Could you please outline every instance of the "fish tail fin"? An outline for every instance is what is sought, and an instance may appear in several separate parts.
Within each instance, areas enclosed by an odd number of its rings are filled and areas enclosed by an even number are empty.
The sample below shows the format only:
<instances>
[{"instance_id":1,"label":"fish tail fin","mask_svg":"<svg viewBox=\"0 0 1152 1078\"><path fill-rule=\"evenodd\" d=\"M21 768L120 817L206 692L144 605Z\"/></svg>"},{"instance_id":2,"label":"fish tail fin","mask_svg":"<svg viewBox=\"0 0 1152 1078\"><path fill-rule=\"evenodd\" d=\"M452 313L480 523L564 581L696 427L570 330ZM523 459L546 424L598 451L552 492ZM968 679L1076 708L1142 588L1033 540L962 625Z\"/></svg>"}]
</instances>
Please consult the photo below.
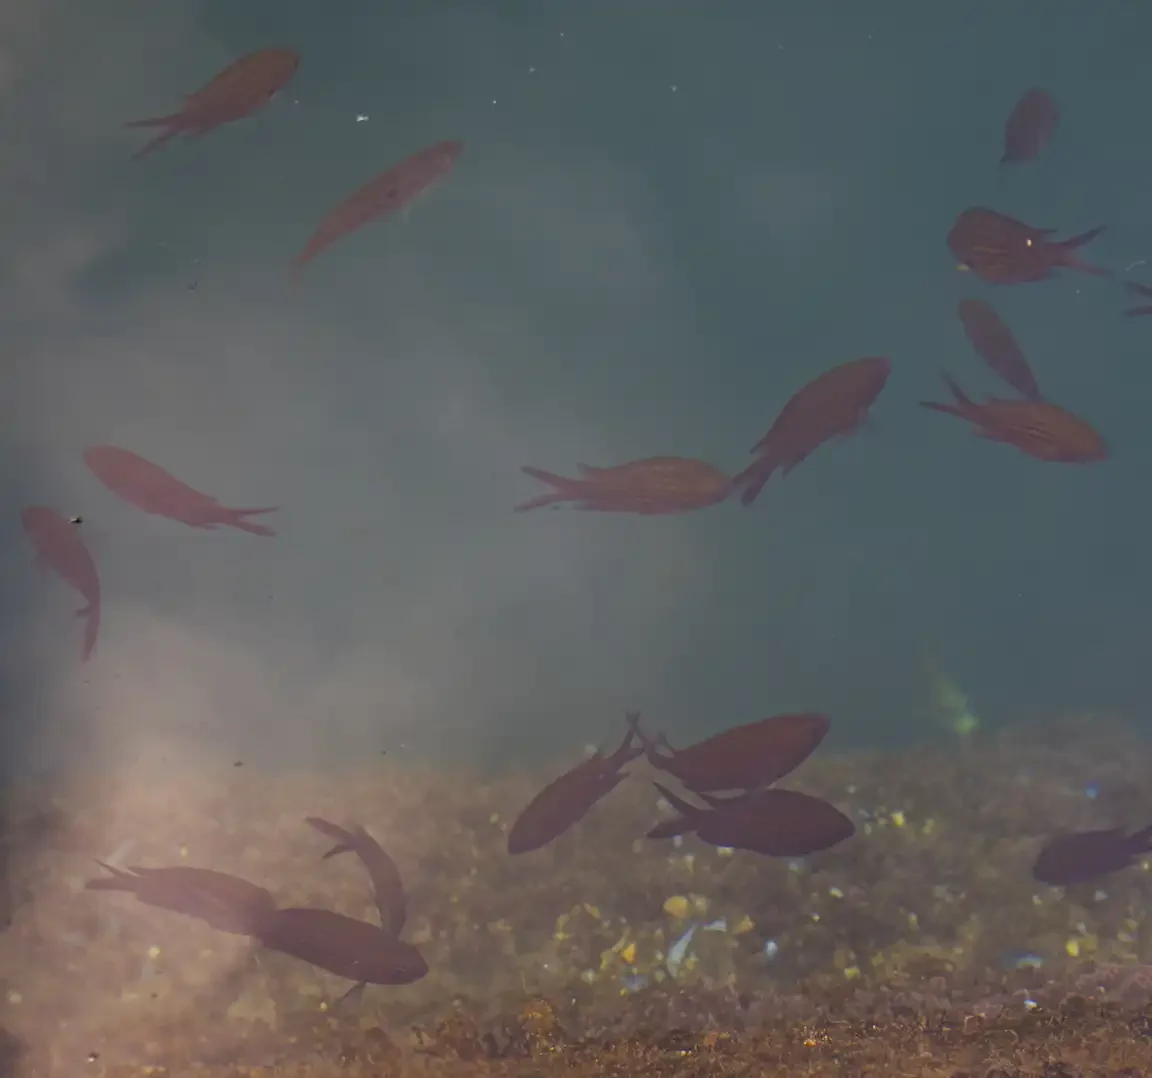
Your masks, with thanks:
<instances>
[{"instance_id":1,"label":"fish tail fin","mask_svg":"<svg viewBox=\"0 0 1152 1078\"><path fill-rule=\"evenodd\" d=\"M135 878L131 873L116 868L98 859L97 864L112 875L93 879L85 882L85 889L98 890L132 891Z\"/></svg>"},{"instance_id":2,"label":"fish tail fin","mask_svg":"<svg viewBox=\"0 0 1152 1078\"><path fill-rule=\"evenodd\" d=\"M964 413L954 405L932 401L919 401L920 406L957 417L964 418Z\"/></svg>"},{"instance_id":3,"label":"fish tail fin","mask_svg":"<svg viewBox=\"0 0 1152 1078\"><path fill-rule=\"evenodd\" d=\"M182 129L182 116L178 113L168 115L152 117L126 122L124 126L133 128L140 127L160 127L164 129L132 156L132 160L137 160L151 153L180 133Z\"/></svg>"},{"instance_id":4,"label":"fish tail fin","mask_svg":"<svg viewBox=\"0 0 1152 1078\"><path fill-rule=\"evenodd\" d=\"M337 845L324 854L321 859L326 860L341 853L348 852L354 849L355 836L345 828L318 817L307 817L306 822L324 835L337 841Z\"/></svg>"},{"instance_id":5,"label":"fish tail fin","mask_svg":"<svg viewBox=\"0 0 1152 1078\"><path fill-rule=\"evenodd\" d=\"M277 511L278 507L261 507L259 508L237 508L224 510L225 519L220 522L252 534L267 537L275 536L276 532L271 528L265 525L250 522L244 518L251 515L264 514Z\"/></svg>"},{"instance_id":6,"label":"fish tail fin","mask_svg":"<svg viewBox=\"0 0 1152 1078\"><path fill-rule=\"evenodd\" d=\"M1132 835L1130 840L1133 846L1140 852L1152 852L1152 824L1136 832Z\"/></svg>"},{"instance_id":7,"label":"fish tail fin","mask_svg":"<svg viewBox=\"0 0 1152 1078\"><path fill-rule=\"evenodd\" d=\"M99 602L89 603L76 612L75 616L79 618L86 618L82 656L83 660L87 660L91 656L96 644L100 622L100 615Z\"/></svg>"},{"instance_id":8,"label":"fish tail fin","mask_svg":"<svg viewBox=\"0 0 1152 1078\"><path fill-rule=\"evenodd\" d=\"M514 511L521 512L573 499L584 484L579 481L563 477L555 473L531 466L522 466L522 470L526 475L555 487L555 490L538 496L515 507Z\"/></svg>"},{"instance_id":9,"label":"fish tail fin","mask_svg":"<svg viewBox=\"0 0 1152 1078\"><path fill-rule=\"evenodd\" d=\"M654 839L673 837L695 829L700 810L676 795L659 783L652 783L661 795L675 810L681 814L679 818L665 820L656 824L646 833L646 837Z\"/></svg>"},{"instance_id":10,"label":"fish tail fin","mask_svg":"<svg viewBox=\"0 0 1152 1078\"><path fill-rule=\"evenodd\" d=\"M941 376L953 397L957 405L962 408L971 407L974 403L966 394L948 371L942 371Z\"/></svg>"},{"instance_id":11,"label":"fish tail fin","mask_svg":"<svg viewBox=\"0 0 1152 1078\"><path fill-rule=\"evenodd\" d=\"M1064 265L1100 277L1110 278L1114 276L1112 271L1082 260L1075 250L1085 245L1098 236L1105 230L1106 226L1099 226L1060 243Z\"/></svg>"},{"instance_id":12,"label":"fish tail fin","mask_svg":"<svg viewBox=\"0 0 1152 1078\"><path fill-rule=\"evenodd\" d=\"M1073 249L1081 247L1090 242L1104 232L1107 226L1102 225L1089 230L1061 242L1061 246L1066 249Z\"/></svg>"},{"instance_id":13,"label":"fish tail fin","mask_svg":"<svg viewBox=\"0 0 1152 1078\"><path fill-rule=\"evenodd\" d=\"M304 250L291 259L288 266L288 279L291 286L295 287L299 286L302 281L304 268L311 259L311 255L308 250Z\"/></svg>"},{"instance_id":14,"label":"fish tail fin","mask_svg":"<svg viewBox=\"0 0 1152 1078\"><path fill-rule=\"evenodd\" d=\"M742 488L739 501L745 506L751 505L767 483L778 466L778 462L771 456L761 456L732 479L732 489Z\"/></svg>"},{"instance_id":15,"label":"fish tail fin","mask_svg":"<svg viewBox=\"0 0 1152 1078\"><path fill-rule=\"evenodd\" d=\"M171 127L179 123L182 117L180 113L173 113L164 115L156 116L133 120L125 122L124 126L132 128L141 127Z\"/></svg>"}]
</instances>

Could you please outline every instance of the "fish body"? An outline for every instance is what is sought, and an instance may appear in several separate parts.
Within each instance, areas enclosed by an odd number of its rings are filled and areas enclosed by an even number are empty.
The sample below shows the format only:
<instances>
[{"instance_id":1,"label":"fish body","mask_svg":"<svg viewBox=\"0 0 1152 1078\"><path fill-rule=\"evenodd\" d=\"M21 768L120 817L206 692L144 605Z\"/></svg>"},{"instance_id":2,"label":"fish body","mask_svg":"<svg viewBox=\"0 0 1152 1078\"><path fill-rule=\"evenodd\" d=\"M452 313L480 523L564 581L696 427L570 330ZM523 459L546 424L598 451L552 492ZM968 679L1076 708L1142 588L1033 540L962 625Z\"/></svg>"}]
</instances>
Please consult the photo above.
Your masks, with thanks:
<instances>
[{"instance_id":1,"label":"fish body","mask_svg":"<svg viewBox=\"0 0 1152 1078\"><path fill-rule=\"evenodd\" d=\"M543 788L529 803L516 819L509 831L507 843L508 852L512 855L531 851L545 846L584 817L593 806L627 777L621 768L644 753L642 748L633 746L637 716L628 715L629 730L619 748L607 758L598 751L576 765Z\"/></svg>"},{"instance_id":2,"label":"fish body","mask_svg":"<svg viewBox=\"0 0 1152 1078\"><path fill-rule=\"evenodd\" d=\"M578 466L581 478L569 478L531 466L522 467L524 473L556 488L517 506L515 511L520 512L563 502L576 502L579 509L608 512L626 512L644 515L666 515L696 510L716 504L727 498L733 486L729 477L711 464L691 458L667 456L642 459L611 467Z\"/></svg>"},{"instance_id":3,"label":"fish body","mask_svg":"<svg viewBox=\"0 0 1152 1078\"><path fill-rule=\"evenodd\" d=\"M292 276L298 276L305 265L342 237L407 205L450 172L465 146L460 141L442 141L426 147L374 178L340 202L323 217L304 247L291 263Z\"/></svg>"},{"instance_id":4,"label":"fish body","mask_svg":"<svg viewBox=\"0 0 1152 1078\"><path fill-rule=\"evenodd\" d=\"M374 838L360 825L350 829L342 827L318 817L307 817L306 822L338 844L322 856L324 860L345 852L353 852L360 859L371 879L382 928L396 937L402 929L406 919L406 896L399 870L393 860Z\"/></svg>"},{"instance_id":5,"label":"fish body","mask_svg":"<svg viewBox=\"0 0 1152 1078\"><path fill-rule=\"evenodd\" d=\"M322 908L290 907L277 910L263 924L257 938L268 948L297 958L334 974L362 984L395 985L409 984L425 976L428 971L427 963L415 947L399 940L383 928Z\"/></svg>"},{"instance_id":6,"label":"fish body","mask_svg":"<svg viewBox=\"0 0 1152 1078\"><path fill-rule=\"evenodd\" d=\"M270 892L239 877L207 869L184 866L157 868L130 867L123 871L98 861L112 875L88 881L85 889L122 891L132 894L144 904L185 914L204 921L214 928L235 934L256 936L277 906Z\"/></svg>"},{"instance_id":7,"label":"fish body","mask_svg":"<svg viewBox=\"0 0 1152 1078\"><path fill-rule=\"evenodd\" d=\"M829 717L815 713L796 713L779 715L728 729L695 744L679 750L668 748L665 754L660 753L656 742L639 730L638 715L633 726L651 766L673 775L688 789L698 793L709 791L747 789L770 785L794 770L819 746L830 726Z\"/></svg>"},{"instance_id":8,"label":"fish body","mask_svg":"<svg viewBox=\"0 0 1152 1078\"><path fill-rule=\"evenodd\" d=\"M1076 251L1104 231L1103 225L1066 240L1056 241L1049 238L1055 230L1036 228L986 207L972 207L960 213L947 237L947 244L962 268L970 270L987 283L1004 285L1039 281L1051 278L1057 268L1074 268L1097 276L1111 277L1110 271L1083 261Z\"/></svg>"},{"instance_id":9,"label":"fish body","mask_svg":"<svg viewBox=\"0 0 1152 1078\"><path fill-rule=\"evenodd\" d=\"M1074 833L1056 837L1042 848L1033 867L1033 876L1040 882L1056 886L1065 886L1086 883L1130 866L1136 858L1152 850L1152 827L1148 827L1128 836L1120 829L1108 829Z\"/></svg>"},{"instance_id":10,"label":"fish body","mask_svg":"<svg viewBox=\"0 0 1152 1078\"><path fill-rule=\"evenodd\" d=\"M1005 124L1002 156L999 162L1003 165L1023 162L1035 159L1049 143L1057 128L1060 116L1058 106L1050 93L1042 88L1033 88L1022 95L1013 108Z\"/></svg>"},{"instance_id":11,"label":"fish body","mask_svg":"<svg viewBox=\"0 0 1152 1078\"><path fill-rule=\"evenodd\" d=\"M959 303L957 313L966 334L975 351L995 373L1027 400L1037 401L1042 399L1038 384L1023 352L1010 330L990 304L978 300L966 299Z\"/></svg>"},{"instance_id":12,"label":"fish body","mask_svg":"<svg viewBox=\"0 0 1152 1078\"><path fill-rule=\"evenodd\" d=\"M42 506L28 506L21 511L23 530L35 548L37 564L43 568L51 568L81 594L87 604L76 612L76 616L86 618L82 657L86 661L94 651L100 624L101 596L98 574L95 563L82 538L80 528L50 508Z\"/></svg>"},{"instance_id":13,"label":"fish body","mask_svg":"<svg viewBox=\"0 0 1152 1078\"><path fill-rule=\"evenodd\" d=\"M785 476L823 443L835 437L846 437L854 433L865 420L869 410L885 386L891 371L891 362L885 357L867 357L840 364L826 371L798 390L786 404L768 432L752 449L759 458L734 478L733 485L742 489L741 500L744 505L751 504L775 471L780 470Z\"/></svg>"},{"instance_id":14,"label":"fish body","mask_svg":"<svg viewBox=\"0 0 1152 1078\"><path fill-rule=\"evenodd\" d=\"M211 529L221 524L260 536L274 536L275 532L269 527L248 521L247 516L275 512L275 507L249 508L229 508L221 506L215 499L188 486L157 465L130 451L103 444L85 449L83 458L87 466L104 485L123 500L147 513L162 516L198 528Z\"/></svg>"},{"instance_id":15,"label":"fish body","mask_svg":"<svg viewBox=\"0 0 1152 1078\"><path fill-rule=\"evenodd\" d=\"M176 113L127 122L130 127L159 127L164 130L133 156L135 160L153 151L180 133L198 137L217 127L249 116L265 106L294 75L300 63L300 55L294 50L283 48L269 48L250 53L231 64L201 88L187 95L183 107Z\"/></svg>"},{"instance_id":16,"label":"fish body","mask_svg":"<svg viewBox=\"0 0 1152 1078\"><path fill-rule=\"evenodd\" d=\"M980 403L972 401L945 371L943 377L953 397L953 403L921 401L923 407L965 419L974 425L976 436L1012 445L1027 455L1047 462L1084 463L1106 460L1108 456L1107 446L1101 436L1081 417L1046 401L1008 400L991 397Z\"/></svg>"},{"instance_id":17,"label":"fish body","mask_svg":"<svg viewBox=\"0 0 1152 1078\"><path fill-rule=\"evenodd\" d=\"M648 838L663 838L693 832L703 841L716 846L740 849L776 857L800 857L826 849L852 836L856 829L851 820L828 802L794 791L774 789L759 790L741 797L724 800L708 797L705 809L692 805L656 783L657 791L681 814L679 818L661 822L648 832Z\"/></svg>"}]
</instances>

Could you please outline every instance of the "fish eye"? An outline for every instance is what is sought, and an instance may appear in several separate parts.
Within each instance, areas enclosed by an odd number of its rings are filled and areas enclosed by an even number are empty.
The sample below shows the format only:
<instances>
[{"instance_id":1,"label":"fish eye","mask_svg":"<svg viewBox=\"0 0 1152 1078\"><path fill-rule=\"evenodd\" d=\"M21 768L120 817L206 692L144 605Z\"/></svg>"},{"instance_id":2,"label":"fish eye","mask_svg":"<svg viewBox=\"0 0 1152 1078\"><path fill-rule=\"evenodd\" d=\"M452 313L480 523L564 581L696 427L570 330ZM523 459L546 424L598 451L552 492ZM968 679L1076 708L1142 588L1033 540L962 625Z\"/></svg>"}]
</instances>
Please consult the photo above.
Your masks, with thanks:
<instances>
[{"instance_id":1,"label":"fish eye","mask_svg":"<svg viewBox=\"0 0 1152 1078\"><path fill-rule=\"evenodd\" d=\"M1030 238L1026 238L1025 243L1025 245L1029 247L1033 246L1033 240Z\"/></svg>"}]
</instances>

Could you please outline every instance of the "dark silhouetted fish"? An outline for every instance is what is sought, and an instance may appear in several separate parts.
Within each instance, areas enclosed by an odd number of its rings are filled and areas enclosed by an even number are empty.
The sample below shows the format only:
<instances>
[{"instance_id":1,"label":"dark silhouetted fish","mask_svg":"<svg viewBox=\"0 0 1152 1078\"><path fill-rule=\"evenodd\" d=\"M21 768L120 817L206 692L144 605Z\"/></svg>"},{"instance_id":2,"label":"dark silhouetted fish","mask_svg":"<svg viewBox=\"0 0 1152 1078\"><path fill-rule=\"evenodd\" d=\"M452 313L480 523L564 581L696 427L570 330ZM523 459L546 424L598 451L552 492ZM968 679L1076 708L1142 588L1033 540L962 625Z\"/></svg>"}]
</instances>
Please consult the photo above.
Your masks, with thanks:
<instances>
[{"instance_id":1,"label":"dark silhouetted fish","mask_svg":"<svg viewBox=\"0 0 1152 1078\"><path fill-rule=\"evenodd\" d=\"M759 458L733 479L733 486L742 489L741 500L744 505L751 504L775 471L779 469L785 476L823 443L835 437L847 437L856 431L866 418L869 410L885 386L891 371L891 362L885 357L868 357L840 364L824 372L798 390L784 406L769 431L752 450Z\"/></svg>"},{"instance_id":2,"label":"dark silhouetted fish","mask_svg":"<svg viewBox=\"0 0 1152 1078\"><path fill-rule=\"evenodd\" d=\"M697 510L722 502L732 490L730 478L711 464L695 459L667 456L642 459L611 467L595 467L582 464L577 465L581 478L568 478L532 466L523 466L522 472L557 489L516 506L515 511L520 512L567 501L579 502L578 509L608 512L624 512L645 515L666 515Z\"/></svg>"},{"instance_id":3,"label":"dark silhouetted fish","mask_svg":"<svg viewBox=\"0 0 1152 1078\"><path fill-rule=\"evenodd\" d=\"M1152 827L1148 827L1128 836L1120 829L1108 829L1068 834L1054 838L1041 849L1033 868L1033 877L1043 883L1059 886L1086 883L1128 867L1141 855L1152 851Z\"/></svg>"},{"instance_id":4,"label":"dark silhouetted fish","mask_svg":"<svg viewBox=\"0 0 1152 1078\"><path fill-rule=\"evenodd\" d=\"M276 903L269 891L239 877L208 869L183 866L155 868L130 867L125 871L97 861L112 876L87 881L85 889L129 892L144 904L185 914L203 920L216 929L235 934L257 936L276 909Z\"/></svg>"},{"instance_id":5,"label":"dark silhouetted fish","mask_svg":"<svg viewBox=\"0 0 1152 1078\"><path fill-rule=\"evenodd\" d=\"M690 832L709 844L781 857L799 857L827 849L852 836L856 830L851 820L828 802L793 791L766 788L737 798L724 800L704 796L709 806L701 808L688 803L659 784L655 784L658 791L681 815L656 825L646 835L650 838L666 838Z\"/></svg>"},{"instance_id":6,"label":"dark silhouetted fish","mask_svg":"<svg viewBox=\"0 0 1152 1078\"><path fill-rule=\"evenodd\" d=\"M147 513L166 517L197 528L212 529L221 524L256 535L270 537L276 534L271 528L245 520L247 516L275 512L275 507L251 508L227 508L220 505L215 499L188 486L157 465L130 451L111 446L93 446L84 451L83 460L99 481L122 499Z\"/></svg>"},{"instance_id":7,"label":"dark silhouetted fish","mask_svg":"<svg viewBox=\"0 0 1152 1078\"><path fill-rule=\"evenodd\" d=\"M1087 422L1069 411L1044 401L1007 400L990 397L980 404L969 399L946 371L943 377L956 402L951 404L931 401L920 401L923 407L965 419L974 425L976 436L1012 445L1022 452L1037 459L1050 462L1082 463L1106 460L1109 453L1103 439Z\"/></svg>"},{"instance_id":8,"label":"dark silhouetted fish","mask_svg":"<svg viewBox=\"0 0 1152 1078\"><path fill-rule=\"evenodd\" d=\"M415 947L399 940L389 932L375 925L321 908L290 907L277 910L263 924L258 937L267 948L295 957L334 974L357 982L346 995L357 993L367 984L388 985L405 985L420 979L428 973L427 963Z\"/></svg>"},{"instance_id":9,"label":"dark silhouetted fish","mask_svg":"<svg viewBox=\"0 0 1152 1078\"><path fill-rule=\"evenodd\" d=\"M975 207L962 211L947 236L947 244L963 269L970 270L987 283L1004 285L1038 281L1050 278L1058 267L1072 268L1103 277L1113 276L1109 271L1081 260L1076 251L1104 231L1103 225L1064 241L1054 241L1047 238L1056 230L1036 228L986 207Z\"/></svg>"},{"instance_id":10,"label":"dark silhouetted fish","mask_svg":"<svg viewBox=\"0 0 1152 1078\"><path fill-rule=\"evenodd\" d=\"M76 616L86 618L82 657L86 661L94 650L100 625L101 593L96 565L84 542L80 528L50 508L42 506L30 506L23 509L21 515L23 529L36 550L36 565L42 569L51 568L80 593L86 602L85 606L76 612Z\"/></svg>"},{"instance_id":11,"label":"dark silhouetted fish","mask_svg":"<svg viewBox=\"0 0 1152 1078\"><path fill-rule=\"evenodd\" d=\"M1020 347L1009 329L991 305L979 300L965 299L959 303L957 312L967 337L977 353L997 375L1026 399L1035 401L1041 399L1041 393L1033 373Z\"/></svg>"},{"instance_id":12,"label":"dark silhouetted fish","mask_svg":"<svg viewBox=\"0 0 1152 1078\"><path fill-rule=\"evenodd\" d=\"M1058 125L1059 119L1059 109L1051 94L1041 88L1033 88L1026 92L1016 103L1009 116L1005 126L1003 155L1000 160L1001 165L1023 162L1035 159L1049 143Z\"/></svg>"},{"instance_id":13,"label":"dark silhouetted fish","mask_svg":"<svg viewBox=\"0 0 1152 1078\"><path fill-rule=\"evenodd\" d=\"M1146 286L1136 282L1129 281L1125 284L1129 290L1139 295L1146 297L1152 297L1152 287ZM1138 307L1130 308L1124 311L1124 315L1129 317L1149 315L1152 314L1152 305L1143 305Z\"/></svg>"},{"instance_id":14,"label":"dark silhouetted fish","mask_svg":"<svg viewBox=\"0 0 1152 1078\"><path fill-rule=\"evenodd\" d=\"M612 755L605 757L598 751L576 765L543 788L529 803L516 819L508 834L507 847L510 854L524 853L545 846L585 816L593 805L618 785L627 775L620 769L644 753L640 747L633 747L638 712L628 715L629 729L622 743Z\"/></svg>"},{"instance_id":15,"label":"dark silhouetted fish","mask_svg":"<svg viewBox=\"0 0 1152 1078\"><path fill-rule=\"evenodd\" d=\"M795 769L817 748L827 733L831 721L825 716L814 712L778 715L731 728L683 749L675 750L663 739L668 755L660 755L656 743L639 729L638 716L629 719L651 765L672 775L693 792L746 789L770 785Z\"/></svg>"},{"instance_id":16,"label":"dark silhouetted fish","mask_svg":"<svg viewBox=\"0 0 1152 1078\"><path fill-rule=\"evenodd\" d=\"M409 204L451 170L463 149L463 143L458 141L443 141L424 148L373 179L344 199L323 217L302 251L290 264L293 277L298 278L304 266L342 237Z\"/></svg>"},{"instance_id":17,"label":"dark silhouetted fish","mask_svg":"<svg viewBox=\"0 0 1152 1078\"><path fill-rule=\"evenodd\" d=\"M164 130L134 155L134 160L146 155L182 132L197 137L219 126L247 117L265 106L294 75L300 63L300 55L292 49L269 48L253 52L239 59L219 73L206 85L186 97L184 106L176 113L127 122L129 127L160 127Z\"/></svg>"},{"instance_id":18,"label":"dark silhouetted fish","mask_svg":"<svg viewBox=\"0 0 1152 1078\"><path fill-rule=\"evenodd\" d=\"M406 919L406 896L399 870L390 856L360 824L349 830L318 817L307 817L306 822L325 835L339 843L322 856L324 860L344 852L352 852L360 859L371 879L382 927L394 936L400 934Z\"/></svg>"}]
</instances>

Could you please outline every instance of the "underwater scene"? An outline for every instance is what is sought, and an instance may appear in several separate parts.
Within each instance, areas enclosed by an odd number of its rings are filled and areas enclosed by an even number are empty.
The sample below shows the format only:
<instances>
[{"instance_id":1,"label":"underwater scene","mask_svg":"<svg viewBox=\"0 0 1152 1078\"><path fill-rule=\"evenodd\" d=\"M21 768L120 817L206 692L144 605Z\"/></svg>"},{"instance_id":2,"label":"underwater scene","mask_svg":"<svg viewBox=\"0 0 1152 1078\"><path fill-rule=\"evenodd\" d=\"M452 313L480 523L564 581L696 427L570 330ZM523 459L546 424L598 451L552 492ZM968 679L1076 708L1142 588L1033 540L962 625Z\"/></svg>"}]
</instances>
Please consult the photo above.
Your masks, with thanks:
<instances>
[{"instance_id":1,"label":"underwater scene","mask_svg":"<svg viewBox=\"0 0 1152 1078\"><path fill-rule=\"evenodd\" d=\"M1148 487L1152 466L1152 154L1141 107L1152 98L1152 9L1137 4L781 5L721 0L435 1L9 0L0 11L0 521L0 1078L389 1075L1118 1078L1152 1074L1152 646Z\"/></svg>"}]
</instances>

